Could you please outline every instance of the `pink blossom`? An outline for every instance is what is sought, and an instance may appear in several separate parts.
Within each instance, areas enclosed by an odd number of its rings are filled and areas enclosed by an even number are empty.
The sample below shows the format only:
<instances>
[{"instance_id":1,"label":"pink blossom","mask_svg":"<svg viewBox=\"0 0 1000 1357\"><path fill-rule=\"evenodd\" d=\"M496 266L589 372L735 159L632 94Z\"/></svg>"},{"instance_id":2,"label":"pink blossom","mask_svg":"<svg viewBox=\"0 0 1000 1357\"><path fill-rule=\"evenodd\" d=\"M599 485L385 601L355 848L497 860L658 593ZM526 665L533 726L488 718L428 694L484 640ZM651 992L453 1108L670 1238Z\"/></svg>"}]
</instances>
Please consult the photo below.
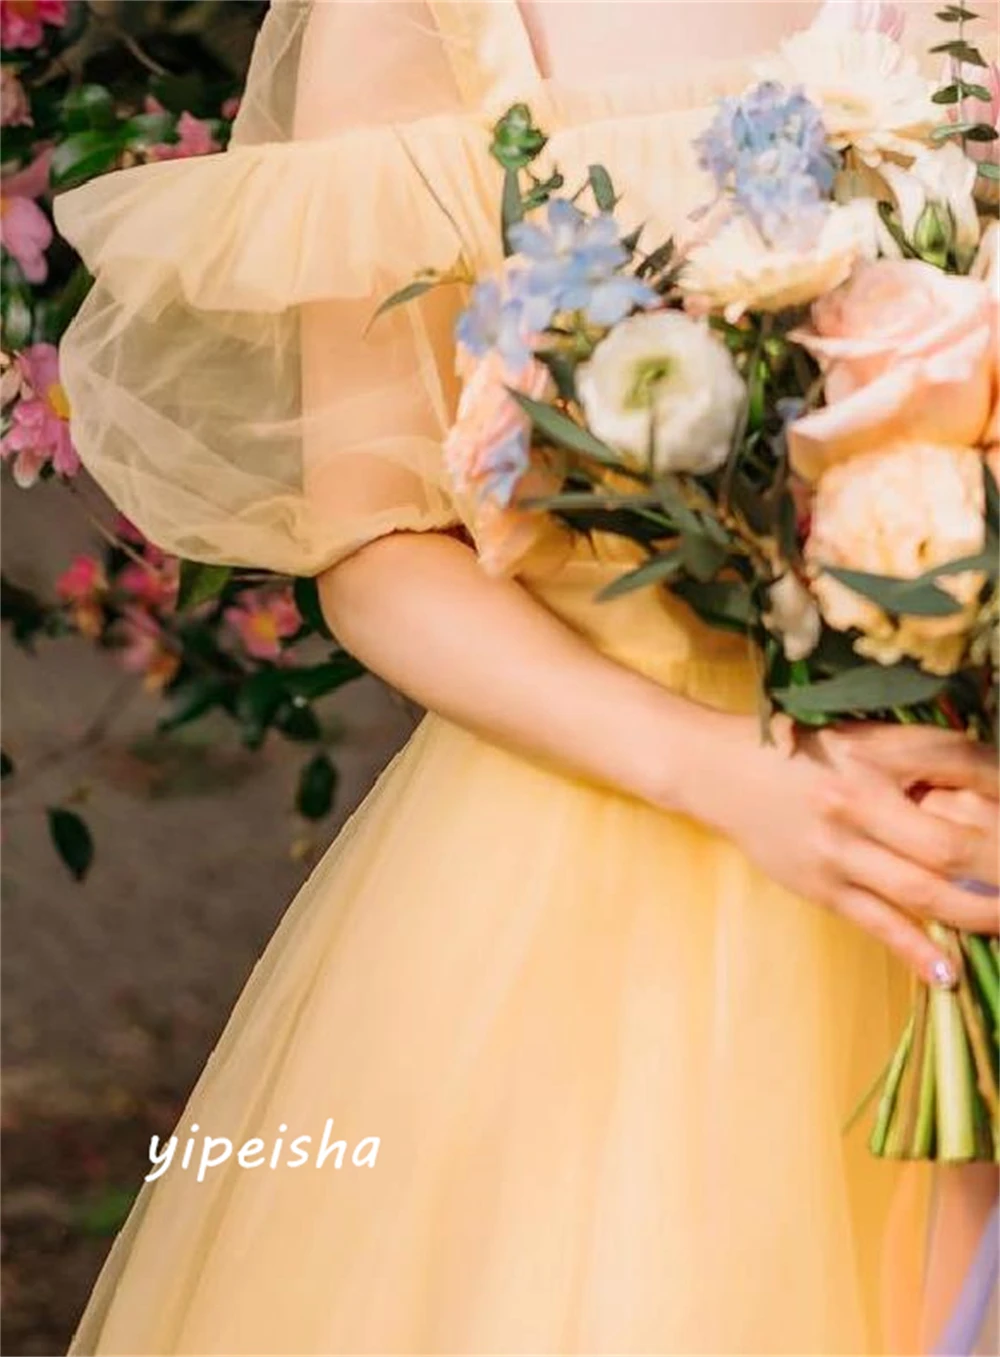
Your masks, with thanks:
<instances>
[{"instance_id":1,"label":"pink blossom","mask_svg":"<svg viewBox=\"0 0 1000 1357\"><path fill-rule=\"evenodd\" d=\"M69 477L75 475L81 465L70 436L68 399L59 380L57 348L53 345L40 342L24 350L16 357L23 379L22 395L13 409L9 430L0 442L0 459L13 458L13 471L15 482L24 488L32 485L49 462L58 474Z\"/></svg>"},{"instance_id":2,"label":"pink blossom","mask_svg":"<svg viewBox=\"0 0 1000 1357\"><path fill-rule=\"evenodd\" d=\"M902 39L905 27L905 11L901 5L877 0L826 0L816 21L817 25L864 30L871 30L882 33L898 43Z\"/></svg>"},{"instance_id":3,"label":"pink blossom","mask_svg":"<svg viewBox=\"0 0 1000 1357\"><path fill-rule=\"evenodd\" d=\"M125 609L119 627L120 644L118 657L124 668L130 672L143 675L145 689L157 693L175 676L180 663L179 656L169 647L165 633L159 623L144 608L136 606Z\"/></svg>"},{"instance_id":4,"label":"pink blossom","mask_svg":"<svg viewBox=\"0 0 1000 1357\"><path fill-rule=\"evenodd\" d=\"M0 126L31 125L33 121L29 101L23 86L12 66L5 63L0 68Z\"/></svg>"},{"instance_id":5,"label":"pink blossom","mask_svg":"<svg viewBox=\"0 0 1000 1357\"><path fill-rule=\"evenodd\" d=\"M34 158L25 166L14 172L4 175L0 185L4 197L24 197L36 199L48 193L50 186L50 167L55 145L49 141L36 146Z\"/></svg>"},{"instance_id":6,"label":"pink blossom","mask_svg":"<svg viewBox=\"0 0 1000 1357\"><path fill-rule=\"evenodd\" d=\"M10 198L0 193L0 244L16 261L27 280L32 283L43 283L47 277L48 265L45 252L53 240L53 228L46 213L31 199L24 197Z\"/></svg>"},{"instance_id":7,"label":"pink blossom","mask_svg":"<svg viewBox=\"0 0 1000 1357\"><path fill-rule=\"evenodd\" d=\"M233 95L226 99L221 106L220 111L220 116L227 121L231 121L235 119L239 110L241 102L241 95Z\"/></svg>"},{"instance_id":8,"label":"pink blossom","mask_svg":"<svg viewBox=\"0 0 1000 1357\"><path fill-rule=\"evenodd\" d=\"M92 555L80 554L75 557L69 566L56 580L56 592L60 599L67 602L78 602L89 598L107 589L107 581L102 563Z\"/></svg>"},{"instance_id":9,"label":"pink blossom","mask_svg":"<svg viewBox=\"0 0 1000 1357\"><path fill-rule=\"evenodd\" d=\"M295 634L301 626L301 620L289 589L267 594L244 594L240 603L224 610L224 619L240 637L247 653L256 659L275 659L281 655L281 640Z\"/></svg>"},{"instance_id":10,"label":"pink blossom","mask_svg":"<svg viewBox=\"0 0 1000 1357\"><path fill-rule=\"evenodd\" d=\"M211 123L197 118L186 110L178 118L176 128L179 140L175 143L159 143L149 146L146 153L149 160L160 161L196 157L218 151L221 147L214 137ZM147 96L145 107L147 113L163 113L168 111L152 96Z\"/></svg>"},{"instance_id":11,"label":"pink blossom","mask_svg":"<svg viewBox=\"0 0 1000 1357\"><path fill-rule=\"evenodd\" d=\"M116 578L116 584L137 603L156 610L170 610L176 601L179 578L179 561L175 558L167 557L156 548L150 545L145 554L146 565L130 562L122 568Z\"/></svg>"},{"instance_id":12,"label":"pink blossom","mask_svg":"<svg viewBox=\"0 0 1000 1357\"><path fill-rule=\"evenodd\" d=\"M43 24L59 27L65 26L68 19L68 0L0 0L0 45L8 49L31 49L37 47L44 39Z\"/></svg>"}]
</instances>

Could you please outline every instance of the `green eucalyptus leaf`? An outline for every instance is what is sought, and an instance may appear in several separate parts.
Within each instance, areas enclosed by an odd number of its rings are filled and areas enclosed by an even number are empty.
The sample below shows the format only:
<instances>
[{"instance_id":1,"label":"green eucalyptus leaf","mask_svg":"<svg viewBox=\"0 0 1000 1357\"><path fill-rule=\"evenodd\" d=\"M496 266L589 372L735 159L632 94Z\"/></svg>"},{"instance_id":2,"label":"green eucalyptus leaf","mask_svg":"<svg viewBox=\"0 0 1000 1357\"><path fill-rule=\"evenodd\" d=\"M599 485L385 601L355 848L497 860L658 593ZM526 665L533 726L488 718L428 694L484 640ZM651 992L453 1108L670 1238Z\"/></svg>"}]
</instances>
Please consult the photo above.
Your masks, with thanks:
<instances>
[{"instance_id":1,"label":"green eucalyptus leaf","mask_svg":"<svg viewBox=\"0 0 1000 1357\"><path fill-rule=\"evenodd\" d=\"M613 211L617 200L612 179L606 168L600 164L591 164L588 168L588 180L596 205L600 211L609 213Z\"/></svg>"},{"instance_id":2,"label":"green eucalyptus leaf","mask_svg":"<svg viewBox=\"0 0 1000 1357\"><path fill-rule=\"evenodd\" d=\"M337 772L326 753L319 752L304 767L300 776L296 802L299 813L308 819L319 820L329 813L332 806L337 786Z\"/></svg>"},{"instance_id":3,"label":"green eucalyptus leaf","mask_svg":"<svg viewBox=\"0 0 1000 1357\"><path fill-rule=\"evenodd\" d=\"M550 373L559 395L564 401L576 401L575 371L578 364L575 358L560 350L539 350L536 355Z\"/></svg>"},{"instance_id":4,"label":"green eucalyptus leaf","mask_svg":"<svg viewBox=\"0 0 1000 1357\"><path fill-rule=\"evenodd\" d=\"M872 601L888 613L912 616L935 617L953 616L963 610L960 603L925 577L903 580L856 570L827 566L824 571L855 592Z\"/></svg>"},{"instance_id":5,"label":"green eucalyptus leaf","mask_svg":"<svg viewBox=\"0 0 1000 1357\"><path fill-rule=\"evenodd\" d=\"M72 134L57 144L54 150L50 164L50 182L53 188L63 188L89 179L107 171L115 164L121 149L121 139L117 131L83 130Z\"/></svg>"},{"instance_id":6,"label":"green eucalyptus leaf","mask_svg":"<svg viewBox=\"0 0 1000 1357\"><path fill-rule=\"evenodd\" d=\"M232 567L205 563L182 559L180 565L180 572L177 603L177 611L185 611L218 596L228 583L233 573Z\"/></svg>"},{"instance_id":7,"label":"green eucalyptus leaf","mask_svg":"<svg viewBox=\"0 0 1000 1357\"><path fill-rule=\"evenodd\" d=\"M240 722L243 741L248 748L259 749L287 696L285 671L272 667L265 667L256 671L240 685L235 698L235 714Z\"/></svg>"},{"instance_id":8,"label":"green eucalyptus leaf","mask_svg":"<svg viewBox=\"0 0 1000 1357\"><path fill-rule=\"evenodd\" d=\"M982 465L984 482L985 514L988 532L991 538L997 538L1000 534L1000 489L989 465L984 458Z\"/></svg>"},{"instance_id":9,"label":"green eucalyptus leaf","mask_svg":"<svg viewBox=\"0 0 1000 1357\"><path fill-rule=\"evenodd\" d=\"M958 84L953 83L939 89L931 96L934 103L940 105L953 105L959 102L961 94Z\"/></svg>"},{"instance_id":10,"label":"green eucalyptus leaf","mask_svg":"<svg viewBox=\"0 0 1000 1357\"><path fill-rule=\"evenodd\" d=\"M293 700L281 708L274 722L275 727L286 738L291 740L311 743L317 741L322 735L321 724L312 707L306 702L299 700Z\"/></svg>"},{"instance_id":11,"label":"green eucalyptus leaf","mask_svg":"<svg viewBox=\"0 0 1000 1357\"><path fill-rule=\"evenodd\" d=\"M609 601L643 587L662 584L675 579L685 566L681 551L675 548L654 557L636 568L618 577L599 591L596 597L599 602Z\"/></svg>"},{"instance_id":12,"label":"green eucalyptus leaf","mask_svg":"<svg viewBox=\"0 0 1000 1357\"><path fill-rule=\"evenodd\" d=\"M409 303L421 297L440 284L437 278L415 280L386 297L378 306L374 312L368 324L369 329L381 316L396 307Z\"/></svg>"},{"instance_id":13,"label":"green eucalyptus leaf","mask_svg":"<svg viewBox=\"0 0 1000 1357\"><path fill-rule=\"evenodd\" d=\"M946 686L946 679L926 672L908 664L889 666L866 664L849 670L832 678L805 685L796 685L774 690L772 695L789 715L804 717L838 713L872 712L898 707L907 707L936 698Z\"/></svg>"},{"instance_id":14,"label":"green eucalyptus leaf","mask_svg":"<svg viewBox=\"0 0 1000 1357\"><path fill-rule=\"evenodd\" d=\"M959 5L948 5L941 10L935 12L935 16L942 22L955 23L972 21L978 18L977 14Z\"/></svg>"},{"instance_id":15,"label":"green eucalyptus leaf","mask_svg":"<svg viewBox=\"0 0 1000 1357\"><path fill-rule=\"evenodd\" d=\"M603 465L621 468L621 460L614 451L588 431L560 411L545 403L508 388L512 397L528 416L534 428L553 444L597 461Z\"/></svg>"},{"instance_id":16,"label":"green eucalyptus leaf","mask_svg":"<svg viewBox=\"0 0 1000 1357\"><path fill-rule=\"evenodd\" d=\"M749 590L743 582L736 580L722 580L704 581L681 579L676 582L673 589L701 619L710 625L723 629L745 634L758 620L758 613Z\"/></svg>"},{"instance_id":17,"label":"green eucalyptus leaf","mask_svg":"<svg viewBox=\"0 0 1000 1357\"><path fill-rule=\"evenodd\" d=\"M931 54L945 54L951 56L957 61L974 66L986 68L987 63L978 49L963 39L957 39L930 47Z\"/></svg>"},{"instance_id":18,"label":"green eucalyptus leaf","mask_svg":"<svg viewBox=\"0 0 1000 1357\"><path fill-rule=\"evenodd\" d=\"M61 807L48 807L47 819L50 836L59 857L77 882L83 880L87 874L93 861L94 851L93 838L87 825L77 813Z\"/></svg>"},{"instance_id":19,"label":"green eucalyptus leaf","mask_svg":"<svg viewBox=\"0 0 1000 1357\"><path fill-rule=\"evenodd\" d=\"M1000 165L988 161L978 162L977 169L979 176L994 182L1000 182Z\"/></svg>"}]
</instances>

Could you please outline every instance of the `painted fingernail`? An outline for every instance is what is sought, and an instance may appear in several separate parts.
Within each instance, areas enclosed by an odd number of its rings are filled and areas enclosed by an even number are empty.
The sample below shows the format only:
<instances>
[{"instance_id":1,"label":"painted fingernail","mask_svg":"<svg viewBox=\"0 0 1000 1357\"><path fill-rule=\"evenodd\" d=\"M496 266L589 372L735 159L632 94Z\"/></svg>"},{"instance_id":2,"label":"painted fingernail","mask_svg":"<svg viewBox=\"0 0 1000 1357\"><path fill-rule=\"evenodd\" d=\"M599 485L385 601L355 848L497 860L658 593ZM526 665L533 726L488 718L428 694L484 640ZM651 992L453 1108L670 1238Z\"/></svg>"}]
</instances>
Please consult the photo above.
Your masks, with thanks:
<instances>
[{"instance_id":1,"label":"painted fingernail","mask_svg":"<svg viewBox=\"0 0 1000 1357\"><path fill-rule=\"evenodd\" d=\"M934 964L932 970L933 985L943 989L953 989L958 982L957 970L953 963L944 958L939 958Z\"/></svg>"}]
</instances>

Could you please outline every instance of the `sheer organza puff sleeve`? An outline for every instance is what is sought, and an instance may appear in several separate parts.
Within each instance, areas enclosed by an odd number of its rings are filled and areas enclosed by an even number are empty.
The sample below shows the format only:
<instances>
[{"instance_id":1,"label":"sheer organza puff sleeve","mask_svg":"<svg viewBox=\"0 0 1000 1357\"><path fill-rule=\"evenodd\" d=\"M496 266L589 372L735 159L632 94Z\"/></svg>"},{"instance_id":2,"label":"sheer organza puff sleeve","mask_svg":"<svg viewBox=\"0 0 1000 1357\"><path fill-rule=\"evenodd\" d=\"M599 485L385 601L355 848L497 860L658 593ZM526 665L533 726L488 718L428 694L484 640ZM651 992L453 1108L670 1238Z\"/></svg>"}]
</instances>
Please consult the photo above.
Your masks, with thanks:
<instances>
[{"instance_id":1,"label":"sheer organza puff sleeve","mask_svg":"<svg viewBox=\"0 0 1000 1357\"><path fill-rule=\"evenodd\" d=\"M274 0L255 47L248 83L228 151L208 157L146 164L100 177L55 199L56 225L81 254L96 282L62 341L62 377L70 400L72 433L84 463L119 508L162 548L199 561L260 567L296 575L317 574L371 539L398 529L423 530L453 526L463 519L445 484L440 445L455 398L452 329L461 289L442 289L370 323L376 305L421 267L447 268L462 249L462 226L431 185L456 174L454 137L463 120L449 63L427 4Z\"/></svg>"}]
</instances>

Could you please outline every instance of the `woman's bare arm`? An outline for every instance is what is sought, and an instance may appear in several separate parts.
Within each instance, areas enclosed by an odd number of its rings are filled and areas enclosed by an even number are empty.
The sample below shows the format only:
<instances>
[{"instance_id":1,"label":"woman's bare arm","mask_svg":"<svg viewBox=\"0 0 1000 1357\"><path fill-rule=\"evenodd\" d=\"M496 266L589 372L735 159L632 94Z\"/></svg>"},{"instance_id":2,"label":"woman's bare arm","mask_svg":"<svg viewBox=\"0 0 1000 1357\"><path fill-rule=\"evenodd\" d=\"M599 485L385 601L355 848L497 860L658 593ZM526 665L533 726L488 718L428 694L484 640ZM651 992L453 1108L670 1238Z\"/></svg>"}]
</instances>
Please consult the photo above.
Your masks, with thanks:
<instances>
[{"instance_id":1,"label":"woman's bare arm","mask_svg":"<svg viewBox=\"0 0 1000 1357\"><path fill-rule=\"evenodd\" d=\"M981 849L979 831L924 812L907 798L906 787L933 772L938 781L996 795L996 776L991 757L947 732L920 728L827 732L813 753L762 744L756 720L702 707L603 656L515 582L486 577L468 548L446 535L397 533L372 542L320 576L319 585L324 612L340 640L372 670L423 705L465 727L572 773L615 787L665 810L680 811L729 835L774 878L807 897L834 908L885 940L932 980L942 959L914 919L936 917L985 931L996 927L993 903L962 891L947 880L970 869Z\"/></svg>"}]
</instances>

